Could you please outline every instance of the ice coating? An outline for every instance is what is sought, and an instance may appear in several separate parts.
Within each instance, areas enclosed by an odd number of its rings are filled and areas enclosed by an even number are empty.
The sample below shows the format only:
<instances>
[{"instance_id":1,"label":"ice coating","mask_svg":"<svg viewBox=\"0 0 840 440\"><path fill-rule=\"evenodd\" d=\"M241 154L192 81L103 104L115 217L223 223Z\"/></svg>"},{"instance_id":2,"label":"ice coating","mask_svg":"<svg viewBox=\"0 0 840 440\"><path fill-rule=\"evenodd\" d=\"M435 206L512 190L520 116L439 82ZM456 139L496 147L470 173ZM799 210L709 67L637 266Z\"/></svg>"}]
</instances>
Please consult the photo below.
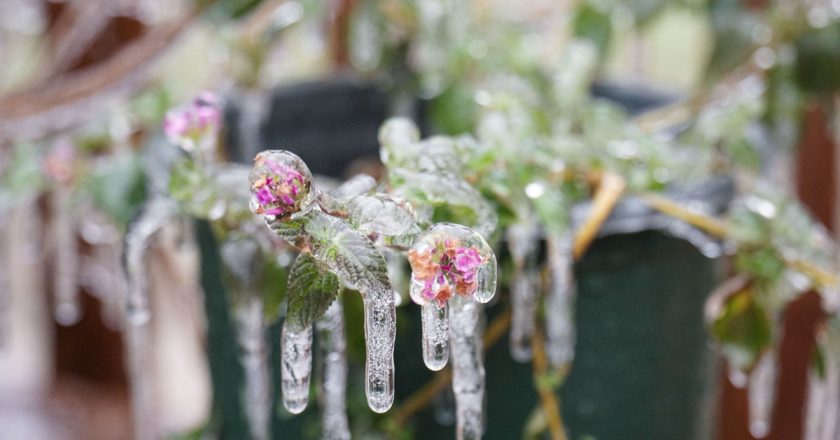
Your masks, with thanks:
<instances>
[{"instance_id":1,"label":"ice coating","mask_svg":"<svg viewBox=\"0 0 840 440\"><path fill-rule=\"evenodd\" d=\"M378 140L381 145L380 152L380 157L383 163L390 166L400 165L407 155L410 156L414 154L413 147L420 139L420 132L416 125L410 120L406 118L398 117L387 120L381 127L378 134Z\"/></svg>"},{"instance_id":2,"label":"ice coating","mask_svg":"<svg viewBox=\"0 0 840 440\"><path fill-rule=\"evenodd\" d=\"M770 350L764 353L750 374L748 384L749 418L749 429L754 438L765 438L769 432L775 397L775 391L777 372L777 363L774 350Z\"/></svg>"},{"instance_id":3,"label":"ice coating","mask_svg":"<svg viewBox=\"0 0 840 440\"><path fill-rule=\"evenodd\" d=\"M449 333L448 306L447 302L430 301L421 306L422 341L423 351L423 359L426 366L433 371L437 371L443 368L449 360Z\"/></svg>"},{"instance_id":4,"label":"ice coating","mask_svg":"<svg viewBox=\"0 0 840 440\"><path fill-rule=\"evenodd\" d=\"M311 173L305 163L297 156L287 151L279 150L266 150L257 155L249 177L251 192L251 208L255 213L264 215L271 219L287 220L294 214L305 209L311 204L312 198L310 192L312 181Z\"/></svg>"},{"instance_id":5,"label":"ice coating","mask_svg":"<svg viewBox=\"0 0 840 440\"><path fill-rule=\"evenodd\" d=\"M410 296L415 303L422 305L429 301L445 302L452 296L472 297L483 304L493 298L496 287L496 256L481 235L466 227L447 223L440 223L433 226L416 240L407 256L412 269Z\"/></svg>"},{"instance_id":6,"label":"ice coating","mask_svg":"<svg viewBox=\"0 0 840 440\"><path fill-rule=\"evenodd\" d=\"M52 242L55 250L53 259L54 271L54 316L59 325L68 326L78 323L82 312L80 304L78 279L80 266L76 233L76 222L72 210L72 187L64 186L58 186L51 193L51 208L53 212L51 226Z\"/></svg>"},{"instance_id":7,"label":"ice coating","mask_svg":"<svg viewBox=\"0 0 840 440\"><path fill-rule=\"evenodd\" d=\"M264 336L263 313L262 297L256 296L248 299L236 307L234 315L237 328L237 339L240 346L240 361L243 367L245 378L243 399L252 437L257 440L268 439L269 435L270 407L271 408L266 346Z\"/></svg>"},{"instance_id":8,"label":"ice coating","mask_svg":"<svg viewBox=\"0 0 840 440\"><path fill-rule=\"evenodd\" d=\"M553 366L558 367L568 364L573 361L576 336L574 317L574 310L575 292L573 266L574 262L572 253L573 239L571 232L559 234L549 234L547 238L547 252L549 275L548 281L549 285L544 303L545 308L546 346L547 357Z\"/></svg>"},{"instance_id":9,"label":"ice coating","mask_svg":"<svg viewBox=\"0 0 840 440\"><path fill-rule=\"evenodd\" d=\"M534 268L517 270L511 283L511 323L509 347L512 358L519 362L527 362L531 359L533 354L531 341L535 328L536 313L539 296L539 272Z\"/></svg>"},{"instance_id":10,"label":"ice coating","mask_svg":"<svg viewBox=\"0 0 840 440\"><path fill-rule=\"evenodd\" d=\"M484 430L484 409L485 373L483 362L481 336L479 330L479 310L480 304L469 298L455 295L450 301L450 329L451 359L453 370L453 380L452 384L456 402L456 436L458 440L480 439Z\"/></svg>"},{"instance_id":11,"label":"ice coating","mask_svg":"<svg viewBox=\"0 0 840 440\"><path fill-rule=\"evenodd\" d=\"M394 294L391 289L375 288L362 292L365 315L366 367L366 394L369 407L377 413L384 413L394 404L394 360L393 355L396 332L396 312L394 302Z\"/></svg>"},{"instance_id":12,"label":"ice coating","mask_svg":"<svg viewBox=\"0 0 840 440\"><path fill-rule=\"evenodd\" d=\"M281 337L281 384L283 405L291 414L298 414L304 410L308 403L312 363L312 349L313 333L311 325L299 333L290 332L284 322Z\"/></svg>"},{"instance_id":13,"label":"ice coating","mask_svg":"<svg viewBox=\"0 0 840 440\"><path fill-rule=\"evenodd\" d=\"M173 211L171 205L161 198L152 198L145 206L142 212L134 222L130 224L125 237L124 255L127 291L126 300L126 322L125 337L129 378L134 425L134 438L141 440L152 440L159 437L154 407L152 375L149 318L150 320L147 254L151 240L169 219Z\"/></svg>"},{"instance_id":14,"label":"ice coating","mask_svg":"<svg viewBox=\"0 0 840 440\"><path fill-rule=\"evenodd\" d=\"M808 373L808 391L804 414L803 440L835 440L840 432L840 360L840 347L836 347L837 341L832 341L836 336L829 333L836 330L829 325L829 331L822 331L817 334L818 343L825 348L824 367L824 377L820 376L819 372L813 366Z\"/></svg>"},{"instance_id":15,"label":"ice coating","mask_svg":"<svg viewBox=\"0 0 840 440\"><path fill-rule=\"evenodd\" d=\"M171 143L176 144L188 152L194 152L198 148L209 146L211 140L217 133L221 125L223 112L221 101L214 93L205 90L190 102L167 112L163 124L164 132Z\"/></svg>"},{"instance_id":16,"label":"ice coating","mask_svg":"<svg viewBox=\"0 0 840 440\"><path fill-rule=\"evenodd\" d=\"M322 427L321 438L327 439L350 440L350 434L346 408L347 369L346 342L344 330L343 309L341 300L335 300L320 320L316 321L320 359L322 364L319 399L321 406Z\"/></svg>"}]
</instances>

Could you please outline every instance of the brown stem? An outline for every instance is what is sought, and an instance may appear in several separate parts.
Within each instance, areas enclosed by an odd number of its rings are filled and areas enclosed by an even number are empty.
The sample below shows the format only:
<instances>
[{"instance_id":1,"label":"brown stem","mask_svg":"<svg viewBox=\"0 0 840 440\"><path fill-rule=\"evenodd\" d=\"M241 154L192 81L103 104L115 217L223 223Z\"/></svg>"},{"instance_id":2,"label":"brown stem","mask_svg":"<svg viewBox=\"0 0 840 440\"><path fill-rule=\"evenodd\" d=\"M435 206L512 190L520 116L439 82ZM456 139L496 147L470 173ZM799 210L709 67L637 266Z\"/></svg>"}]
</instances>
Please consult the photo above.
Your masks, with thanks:
<instances>
[{"instance_id":1,"label":"brown stem","mask_svg":"<svg viewBox=\"0 0 840 440\"><path fill-rule=\"evenodd\" d=\"M553 440L566 440L566 436L560 411L560 406L556 397L553 387L547 385L539 382L539 379L543 377L548 373L549 367L544 345L544 340L541 329L537 327L532 336L533 354L533 367L535 382L535 388L539 395L543 412L547 420L549 431Z\"/></svg>"},{"instance_id":2,"label":"brown stem","mask_svg":"<svg viewBox=\"0 0 840 440\"><path fill-rule=\"evenodd\" d=\"M585 252L596 236L601 227L608 217L613 208L620 198L626 187L625 182L621 176L610 173L604 173L601 177L595 193L593 197L591 209L588 217L576 234L573 249L573 254L576 259L580 258Z\"/></svg>"}]
</instances>

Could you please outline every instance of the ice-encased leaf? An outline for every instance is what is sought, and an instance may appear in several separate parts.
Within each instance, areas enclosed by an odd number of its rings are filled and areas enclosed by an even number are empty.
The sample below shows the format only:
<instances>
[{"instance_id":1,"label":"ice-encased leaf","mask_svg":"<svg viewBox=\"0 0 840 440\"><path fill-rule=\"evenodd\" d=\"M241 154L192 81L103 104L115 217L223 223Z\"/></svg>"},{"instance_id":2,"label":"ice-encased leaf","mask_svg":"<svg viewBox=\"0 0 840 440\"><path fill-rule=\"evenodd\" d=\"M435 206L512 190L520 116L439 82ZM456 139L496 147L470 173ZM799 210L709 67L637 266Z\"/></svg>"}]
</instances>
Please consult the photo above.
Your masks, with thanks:
<instances>
[{"instance_id":1,"label":"ice-encased leaf","mask_svg":"<svg viewBox=\"0 0 840 440\"><path fill-rule=\"evenodd\" d=\"M421 206L429 205L436 209L432 216L441 215L448 218L423 219L438 221L449 221L470 226L486 238L495 230L498 223L498 219L495 209L478 191L466 182L457 178L432 173L401 170L395 170L392 174L392 183L395 187L395 192L403 196L410 202Z\"/></svg>"},{"instance_id":2,"label":"ice-encased leaf","mask_svg":"<svg viewBox=\"0 0 840 440\"><path fill-rule=\"evenodd\" d=\"M383 290L391 290L386 265L383 257L375 248L373 243L366 237L351 227L342 220L314 210L303 227L303 232L308 235L310 248L313 255L339 277L342 283L352 289L364 292Z\"/></svg>"},{"instance_id":3,"label":"ice-encased leaf","mask_svg":"<svg viewBox=\"0 0 840 440\"><path fill-rule=\"evenodd\" d=\"M286 320L286 324L292 332L299 332L311 325L313 321L321 317L335 299L339 290L338 278L332 273L319 267L314 257L309 252L302 252L298 256L289 276L288 285L288 310Z\"/></svg>"},{"instance_id":4,"label":"ice-encased leaf","mask_svg":"<svg viewBox=\"0 0 840 440\"><path fill-rule=\"evenodd\" d=\"M331 197L337 200L348 200L360 195L365 194L373 190L376 186L376 180L368 174L357 174L328 193Z\"/></svg>"},{"instance_id":5,"label":"ice-encased leaf","mask_svg":"<svg viewBox=\"0 0 840 440\"><path fill-rule=\"evenodd\" d=\"M414 211L410 204L401 198L396 196L384 194L376 194L372 195L362 195L355 197L348 202L348 210L349 218L357 230L365 234L375 233L385 236L400 236L410 231L416 223Z\"/></svg>"}]
</instances>

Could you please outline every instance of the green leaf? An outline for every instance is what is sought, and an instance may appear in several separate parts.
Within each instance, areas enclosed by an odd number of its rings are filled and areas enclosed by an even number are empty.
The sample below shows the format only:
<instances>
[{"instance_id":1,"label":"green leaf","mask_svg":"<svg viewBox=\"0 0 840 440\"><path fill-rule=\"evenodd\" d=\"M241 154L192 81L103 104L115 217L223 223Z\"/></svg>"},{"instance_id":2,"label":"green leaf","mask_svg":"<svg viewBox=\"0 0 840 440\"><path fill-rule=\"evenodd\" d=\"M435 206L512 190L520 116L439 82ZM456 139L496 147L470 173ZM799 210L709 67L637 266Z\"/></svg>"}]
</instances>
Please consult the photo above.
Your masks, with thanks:
<instances>
[{"instance_id":1,"label":"green leaf","mask_svg":"<svg viewBox=\"0 0 840 440\"><path fill-rule=\"evenodd\" d=\"M339 290L338 278L332 273L320 267L313 255L307 252L302 252L298 256L289 275L288 284L288 309L285 324L294 332L299 332L311 325L313 321L321 317L336 298Z\"/></svg>"},{"instance_id":2,"label":"green leaf","mask_svg":"<svg viewBox=\"0 0 840 440\"><path fill-rule=\"evenodd\" d=\"M345 221L316 210L308 216L303 228L309 242L308 246L316 259L339 277L342 283L352 289L364 292L381 291L381 289L391 289L386 266L384 259L368 238L352 228Z\"/></svg>"},{"instance_id":3,"label":"green leaf","mask_svg":"<svg viewBox=\"0 0 840 440\"><path fill-rule=\"evenodd\" d=\"M585 1L580 4L575 12L572 23L574 36L590 40L598 49L599 55L601 60L605 59L609 46L610 40L612 36L612 30L611 11L594 1Z\"/></svg>"},{"instance_id":4,"label":"green leaf","mask_svg":"<svg viewBox=\"0 0 840 440\"><path fill-rule=\"evenodd\" d=\"M124 227L139 209L146 196L145 176L138 157L132 154L113 156L99 168L95 169L87 184L87 189L93 198L95 205L119 224Z\"/></svg>"},{"instance_id":5,"label":"green leaf","mask_svg":"<svg viewBox=\"0 0 840 440\"><path fill-rule=\"evenodd\" d=\"M711 326L711 331L720 344L724 355L732 366L745 370L751 368L764 350L768 348L772 342L772 330L773 324L768 314L754 298L751 286L747 286L727 299L720 316L715 319Z\"/></svg>"}]
</instances>

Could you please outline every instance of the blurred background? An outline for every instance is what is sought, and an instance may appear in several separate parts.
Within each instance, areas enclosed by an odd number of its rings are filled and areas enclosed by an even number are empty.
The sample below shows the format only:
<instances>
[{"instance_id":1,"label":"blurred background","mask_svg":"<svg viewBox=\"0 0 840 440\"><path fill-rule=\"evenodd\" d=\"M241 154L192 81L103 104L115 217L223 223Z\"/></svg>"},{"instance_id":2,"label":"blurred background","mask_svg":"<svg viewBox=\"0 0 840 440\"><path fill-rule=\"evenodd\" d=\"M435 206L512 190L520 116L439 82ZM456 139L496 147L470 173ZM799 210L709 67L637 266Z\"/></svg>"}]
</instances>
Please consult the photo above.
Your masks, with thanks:
<instances>
[{"instance_id":1,"label":"blurred background","mask_svg":"<svg viewBox=\"0 0 840 440\"><path fill-rule=\"evenodd\" d=\"M418 120L424 132L451 131L431 111L448 84L435 82L435 69L445 69L447 60L437 60L437 46L405 56L421 2L393 0L0 0L0 347L0 439L133 439L132 417L123 345L125 281L121 266L122 233L145 194L165 180L164 171L141 154L145 144L162 139L161 121L166 110L206 89L219 91L225 99L226 158L247 164L264 147L294 147L315 173L342 180L359 172L382 176L376 132L388 115L406 115ZM457 28L462 14L489 23L501 19L528 28L541 53L561 52L572 38L587 37L604 52L595 77L594 93L619 101L632 113L691 97L732 71L731 63L781 76L797 69L791 80L774 89L774 133L782 157L761 171L791 189L828 230L839 230L837 81L840 76L840 1L725 0L627 1L472 0L463 2L429 1L430 14L455 17L447 23ZM152 317L151 368L159 423L168 438L198 438L211 413L212 389L206 358L204 303L195 274L199 259L195 247L184 244L177 225L164 230L153 247L149 267ZM823 318L816 295L808 294L794 302L784 313L776 403L768 439L802 439L808 368L816 330ZM707 439L750 439L746 391L734 386L718 359L703 401ZM350 422L371 427L370 436L396 437L379 431L361 408ZM488 372L488 381L516 388L518 378ZM477 39L469 51L478 59L496 48ZM809 41L774 41L823 29L831 29ZM772 49L749 51L746 58L735 53L742 42ZM790 62L793 45L807 66ZM525 419L512 421L520 432Z\"/></svg>"}]
</instances>

